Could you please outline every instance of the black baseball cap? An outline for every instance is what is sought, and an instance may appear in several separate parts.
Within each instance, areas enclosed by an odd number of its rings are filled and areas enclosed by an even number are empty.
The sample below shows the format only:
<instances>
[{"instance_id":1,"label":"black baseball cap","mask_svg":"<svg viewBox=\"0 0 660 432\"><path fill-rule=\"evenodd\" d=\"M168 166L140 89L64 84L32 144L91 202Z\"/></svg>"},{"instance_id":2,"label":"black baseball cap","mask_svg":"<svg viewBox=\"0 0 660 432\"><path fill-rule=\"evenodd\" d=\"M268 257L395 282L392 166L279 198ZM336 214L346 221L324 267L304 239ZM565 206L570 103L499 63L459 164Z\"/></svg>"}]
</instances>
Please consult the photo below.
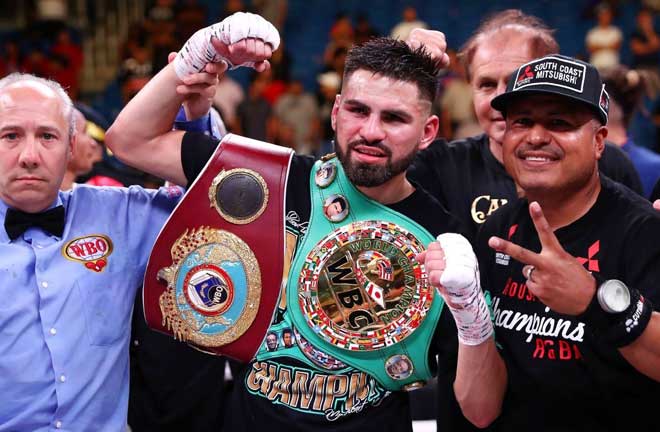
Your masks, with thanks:
<instances>
[{"instance_id":1,"label":"black baseball cap","mask_svg":"<svg viewBox=\"0 0 660 432\"><path fill-rule=\"evenodd\" d=\"M498 96L491 101L491 106L506 115L506 109L512 99L527 94L553 94L563 96L588 105L595 113L603 125L608 122L609 96L597 70L593 65L577 59L557 54L553 54L524 64L512 75L508 82L506 92Z\"/></svg>"}]
</instances>

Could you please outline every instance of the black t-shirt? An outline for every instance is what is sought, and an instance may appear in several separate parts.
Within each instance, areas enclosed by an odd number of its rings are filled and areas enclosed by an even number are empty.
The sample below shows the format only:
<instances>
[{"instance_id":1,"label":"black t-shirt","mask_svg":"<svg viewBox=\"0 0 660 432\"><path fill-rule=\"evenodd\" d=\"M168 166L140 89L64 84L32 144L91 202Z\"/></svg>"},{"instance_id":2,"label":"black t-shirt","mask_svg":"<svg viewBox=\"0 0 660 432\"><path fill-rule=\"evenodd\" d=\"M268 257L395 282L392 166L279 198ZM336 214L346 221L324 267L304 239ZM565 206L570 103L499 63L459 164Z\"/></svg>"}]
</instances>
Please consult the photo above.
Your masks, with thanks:
<instances>
[{"instance_id":1,"label":"black t-shirt","mask_svg":"<svg viewBox=\"0 0 660 432\"><path fill-rule=\"evenodd\" d=\"M659 180L654 187L650 197L651 202L656 201L654 200L660 199L660 180Z\"/></svg>"},{"instance_id":2,"label":"black t-shirt","mask_svg":"<svg viewBox=\"0 0 660 432\"><path fill-rule=\"evenodd\" d=\"M538 236L528 212L528 200L519 200L491 216L480 231L475 248L480 265L483 289L492 295L496 338L508 368L509 383L502 414L496 422L499 431L645 431L658 430L658 421L654 413L660 400L660 384L636 371L621 355L617 349L605 345L594 338L588 326L574 317L553 312L528 291L522 271L523 264L488 247L487 241L493 235L510 240L534 252L541 252ZM579 259L589 271L596 272L606 279L615 278L640 291L658 308L660 298L660 217L643 198L631 193L624 187L602 176L602 189L593 207L578 220L554 232L565 251Z\"/></svg>"},{"instance_id":3,"label":"black t-shirt","mask_svg":"<svg viewBox=\"0 0 660 432\"><path fill-rule=\"evenodd\" d=\"M282 356L250 363L236 379L236 383L226 415L225 426L227 430L309 431L314 430L353 431L411 431L411 420L407 394L403 392L389 392L368 375L349 366L335 372L310 366L289 357ZM295 155L290 166L286 195L286 230L287 250L291 251L290 260L306 231L311 210L309 178L314 162L314 158ZM464 232L457 220L424 190L418 188L409 197L389 207L415 220L434 235L446 232ZM192 183L215 150L218 142L202 134L186 133L182 145L182 165L188 181ZM455 372L457 347L455 324L448 309L444 308L437 326L431 351L439 357L438 369ZM285 304L281 303L272 325L277 325L287 312Z\"/></svg>"},{"instance_id":4,"label":"black t-shirt","mask_svg":"<svg viewBox=\"0 0 660 432\"><path fill-rule=\"evenodd\" d=\"M128 422L133 432L180 432L209 432L218 430L218 424L222 421L224 408L226 404L225 373L225 357L212 357L176 340L170 336L154 331L147 326L143 315L142 288L137 291L133 315L130 354L130 386L128 416Z\"/></svg>"},{"instance_id":5,"label":"black t-shirt","mask_svg":"<svg viewBox=\"0 0 660 432\"><path fill-rule=\"evenodd\" d=\"M445 206L448 210L475 233L488 216L504 205L518 199L515 183L502 164L494 157L489 147L489 137L485 134L461 140L456 140L448 143L443 140L436 140L425 150L418 154L412 166L408 171L408 177L418 183ZM608 144L599 163L600 170L610 178L625 185L641 194L642 189L638 174L629 159L618 147Z\"/></svg>"}]
</instances>

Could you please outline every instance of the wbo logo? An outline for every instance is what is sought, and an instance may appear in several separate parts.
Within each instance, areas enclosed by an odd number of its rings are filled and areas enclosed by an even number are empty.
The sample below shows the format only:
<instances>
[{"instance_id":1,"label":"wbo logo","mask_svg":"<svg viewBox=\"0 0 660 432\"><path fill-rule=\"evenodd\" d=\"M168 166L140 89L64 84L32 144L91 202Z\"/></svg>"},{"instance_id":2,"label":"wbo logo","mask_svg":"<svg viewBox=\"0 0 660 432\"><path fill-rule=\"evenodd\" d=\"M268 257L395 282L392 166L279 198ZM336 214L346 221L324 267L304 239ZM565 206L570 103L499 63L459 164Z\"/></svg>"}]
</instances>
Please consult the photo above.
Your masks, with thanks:
<instances>
[{"instance_id":1,"label":"wbo logo","mask_svg":"<svg viewBox=\"0 0 660 432\"><path fill-rule=\"evenodd\" d=\"M107 258L112 252L113 248L112 241L107 236L96 234L76 238L67 243L62 249L62 253L67 259L83 263L86 268L90 270L98 273L102 272L107 265Z\"/></svg>"}]
</instances>

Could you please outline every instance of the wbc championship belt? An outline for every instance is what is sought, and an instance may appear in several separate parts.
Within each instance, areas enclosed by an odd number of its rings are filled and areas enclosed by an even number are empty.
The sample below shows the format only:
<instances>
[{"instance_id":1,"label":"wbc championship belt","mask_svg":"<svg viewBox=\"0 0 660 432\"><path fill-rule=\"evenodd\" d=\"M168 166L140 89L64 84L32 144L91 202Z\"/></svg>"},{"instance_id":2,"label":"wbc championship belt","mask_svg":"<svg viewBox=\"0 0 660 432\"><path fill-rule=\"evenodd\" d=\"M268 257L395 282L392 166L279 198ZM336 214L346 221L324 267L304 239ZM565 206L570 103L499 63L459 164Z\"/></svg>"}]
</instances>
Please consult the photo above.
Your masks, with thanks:
<instances>
[{"instance_id":1,"label":"wbc championship belt","mask_svg":"<svg viewBox=\"0 0 660 432\"><path fill-rule=\"evenodd\" d=\"M429 348L444 302L429 283L424 266L415 258L434 238L421 226L407 217L367 197L355 188L346 176L337 158L325 158L317 162L310 178L312 209L308 230L296 254L286 289L287 301L294 327L307 342L341 362L370 374L388 390L413 389L421 386L433 376L428 360Z\"/></svg>"},{"instance_id":2,"label":"wbc championship belt","mask_svg":"<svg viewBox=\"0 0 660 432\"><path fill-rule=\"evenodd\" d=\"M284 260L284 197L289 165L293 152L289 149L230 134L223 139L203 170L174 210L157 238L146 269L143 296L145 319L151 328L169 334L205 352L228 356L243 362L251 360L263 341L279 300Z\"/></svg>"}]
</instances>

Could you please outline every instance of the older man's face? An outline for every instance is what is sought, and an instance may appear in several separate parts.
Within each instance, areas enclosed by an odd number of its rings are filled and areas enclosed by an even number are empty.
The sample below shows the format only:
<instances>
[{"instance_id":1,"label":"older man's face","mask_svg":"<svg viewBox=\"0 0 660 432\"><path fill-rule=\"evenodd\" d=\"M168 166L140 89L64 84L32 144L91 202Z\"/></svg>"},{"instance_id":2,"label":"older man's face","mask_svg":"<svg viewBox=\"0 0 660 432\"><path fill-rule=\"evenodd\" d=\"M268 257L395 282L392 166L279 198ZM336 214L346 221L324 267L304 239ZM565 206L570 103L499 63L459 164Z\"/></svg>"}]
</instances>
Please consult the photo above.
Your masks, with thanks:
<instances>
[{"instance_id":1,"label":"older man's face","mask_svg":"<svg viewBox=\"0 0 660 432\"><path fill-rule=\"evenodd\" d=\"M0 91L0 198L10 206L28 212L38 212L47 208L56 198L72 149L68 128L69 124L65 115L63 103L54 91L39 83L31 82L19 82Z\"/></svg>"}]
</instances>

